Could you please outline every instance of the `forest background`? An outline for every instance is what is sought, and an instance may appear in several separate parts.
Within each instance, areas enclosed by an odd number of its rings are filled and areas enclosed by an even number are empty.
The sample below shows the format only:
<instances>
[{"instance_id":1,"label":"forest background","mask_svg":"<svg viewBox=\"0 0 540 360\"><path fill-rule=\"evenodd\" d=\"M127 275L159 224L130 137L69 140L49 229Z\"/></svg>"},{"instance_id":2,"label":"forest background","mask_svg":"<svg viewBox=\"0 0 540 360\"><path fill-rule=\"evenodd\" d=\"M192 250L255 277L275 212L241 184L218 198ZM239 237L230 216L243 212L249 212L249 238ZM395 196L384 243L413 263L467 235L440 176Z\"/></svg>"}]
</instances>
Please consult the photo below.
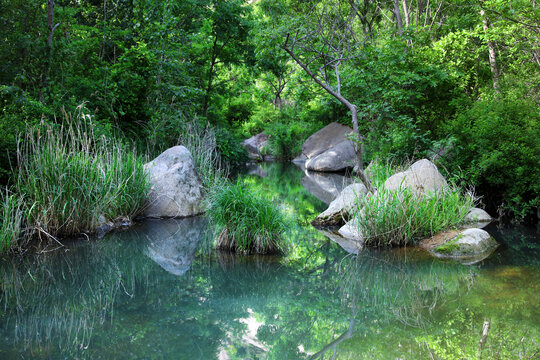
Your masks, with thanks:
<instances>
[{"instance_id":1,"label":"forest background","mask_svg":"<svg viewBox=\"0 0 540 360\"><path fill-rule=\"evenodd\" d=\"M99 134L131 146L151 158L174 144L194 126L212 126L221 156L235 165L246 161L241 140L263 131L270 135L269 153L288 161L300 153L300 146L307 137L333 120L351 126L351 110L327 91L302 67L356 106L365 148L364 165L375 159L399 163L425 157L435 157L440 168L457 184L472 184L490 212L521 221L536 221L539 205L539 151L540 7L535 0L259 0L88 0L4 0L0 2L0 174L2 184L12 183L17 167L17 142L29 125L61 123L64 114L85 113Z\"/></svg>"}]
</instances>

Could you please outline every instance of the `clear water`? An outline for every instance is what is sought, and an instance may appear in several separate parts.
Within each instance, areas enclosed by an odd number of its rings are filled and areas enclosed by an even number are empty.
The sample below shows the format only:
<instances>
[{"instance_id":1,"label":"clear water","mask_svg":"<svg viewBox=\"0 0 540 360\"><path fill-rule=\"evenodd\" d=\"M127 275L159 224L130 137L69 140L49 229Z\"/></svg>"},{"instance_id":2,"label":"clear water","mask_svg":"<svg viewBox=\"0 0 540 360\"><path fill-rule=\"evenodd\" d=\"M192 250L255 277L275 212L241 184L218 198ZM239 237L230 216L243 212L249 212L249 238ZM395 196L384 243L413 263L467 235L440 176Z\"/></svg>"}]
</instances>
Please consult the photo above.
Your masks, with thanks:
<instances>
[{"instance_id":1,"label":"clear water","mask_svg":"<svg viewBox=\"0 0 540 360\"><path fill-rule=\"evenodd\" d=\"M111 234L101 240L75 241L54 252L2 260L0 264L0 359L36 358L43 359L310 359L477 359L484 321L489 321L490 327L481 355L483 359L533 359L539 357L540 331L540 246L536 229L515 227L507 229L487 228L503 244L491 257L472 266L432 258L423 251L413 248L362 252L356 257L308 225L308 221L325 208L333 186L339 186L340 178L319 179L320 188L314 190L313 180L292 165L266 164L244 178L252 189L276 198L298 224L288 235L292 243L288 256L258 256L244 257L211 251L212 235L204 218L144 222L125 231Z\"/></svg>"}]
</instances>

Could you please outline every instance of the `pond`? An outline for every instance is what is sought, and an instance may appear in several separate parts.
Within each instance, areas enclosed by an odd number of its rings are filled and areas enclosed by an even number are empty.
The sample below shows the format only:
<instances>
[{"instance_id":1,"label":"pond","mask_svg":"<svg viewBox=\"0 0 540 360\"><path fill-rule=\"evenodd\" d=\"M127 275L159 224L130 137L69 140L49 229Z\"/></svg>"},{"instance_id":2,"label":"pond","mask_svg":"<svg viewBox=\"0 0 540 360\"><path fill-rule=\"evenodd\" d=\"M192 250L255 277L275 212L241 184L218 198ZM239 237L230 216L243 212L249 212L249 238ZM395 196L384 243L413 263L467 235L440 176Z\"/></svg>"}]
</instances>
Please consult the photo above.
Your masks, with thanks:
<instances>
[{"instance_id":1,"label":"pond","mask_svg":"<svg viewBox=\"0 0 540 360\"><path fill-rule=\"evenodd\" d=\"M471 359L479 355L486 359L538 359L540 339L540 248L537 230L523 227L501 228L491 225L487 229L502 245L489 258L470 266L437 259L416 248L377 250L365 250L354 256L308 224L318 214L349 180L337 175L327 176L306 173L290 164L263 164L243 174L247 187L275 198L297 225L289 231L290 249L286 256L238 256L211 250L212 233L205 218L142 222L125 231L109 234L104 239L72 241L57 251L2 260L0 264L0 359L66 359L331 359ZM485 345L480 346L485 322L489 324Z\"/></svg>"}]
</instances>

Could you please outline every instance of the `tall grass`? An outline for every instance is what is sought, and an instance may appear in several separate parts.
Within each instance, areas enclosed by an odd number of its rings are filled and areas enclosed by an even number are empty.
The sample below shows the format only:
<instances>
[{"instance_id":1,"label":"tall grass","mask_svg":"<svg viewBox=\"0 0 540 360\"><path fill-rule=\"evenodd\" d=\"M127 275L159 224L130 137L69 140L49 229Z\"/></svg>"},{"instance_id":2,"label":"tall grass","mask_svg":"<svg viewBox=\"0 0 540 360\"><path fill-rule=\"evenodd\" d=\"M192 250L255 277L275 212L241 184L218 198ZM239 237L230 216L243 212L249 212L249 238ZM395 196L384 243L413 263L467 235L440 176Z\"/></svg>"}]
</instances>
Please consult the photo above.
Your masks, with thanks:
<instances>
[{"instance_id":1,"label":"tall grass","mask_svg":"<svg viewBox=\"0 0 540 360\"><path fill-rule=\"evenodd\" d=\"M194 121L186 123L183 134L179 138L178 142L189 150L194 160L198 172L203 184L206 189L210 189L223 183L224 179L229 175L229 167L222 159L217 145L215 131L209 124L203 126Z\"/></svg>"},{"instance_id":2,"label":"tall grass","mask_svg":"<svg viewBox=\"0 0 540 360\"><path fill-rule=\"evenodd\" d=\"M73 121L66 113L63 124L58 126L44 125L29 129L26 135L19 144L18 151L19 168L16 181L18 192L24 195L28 213L28 223L37 232L55 236L67 236L85 232L93 233L98 229L100 216L110 219L133 216L139 213L145 202L149 187L149 183L143 168L144 162L136 153L116 140L95 135L91 120L81 115Z\"/></svg>"},{"instance_id":3,"label":"tall grass","mask_svg":"<svg viewBox=\"0 0 540 360\"><path fill-rule=\"evenodd\" d=\"M18 244L23 232L23 223L25 215L23 200L17 193L11 193L6 189L0 192L0 253L6 252L11 248Z\"/></svg>"},{"instance_id":4,"label":"tall grass","mask_svg":"<svg viewBox=\"0 0 540 360\"><path fill-rule=\"evenodd\" d=\"M360 231L364 237L366 245L377 246L400 246L414 243L417 239L433 235L439 232L459 225L467 213L474 206L474 199L472 195L464 193L456 187L450 186L432 194L421 196L415 195L410 189L406 188L399 190L390 190L380 187L375 194L360 198L353 216L357 221Z\"/></svg>"},{"instance_id":5,"label":"tall grass","mask_svg":"<svg viewBox=\"0 0 540 360\"><path fill-rule=\"evenodd\" d=\"M207 213L219 232L217 248L242 253L279 253L285 251L284 235L286 228L286 219L274 202L263 197L259 194L248 191L240 182L215 188L210 197Z\"/></svg>"}]
</instances>

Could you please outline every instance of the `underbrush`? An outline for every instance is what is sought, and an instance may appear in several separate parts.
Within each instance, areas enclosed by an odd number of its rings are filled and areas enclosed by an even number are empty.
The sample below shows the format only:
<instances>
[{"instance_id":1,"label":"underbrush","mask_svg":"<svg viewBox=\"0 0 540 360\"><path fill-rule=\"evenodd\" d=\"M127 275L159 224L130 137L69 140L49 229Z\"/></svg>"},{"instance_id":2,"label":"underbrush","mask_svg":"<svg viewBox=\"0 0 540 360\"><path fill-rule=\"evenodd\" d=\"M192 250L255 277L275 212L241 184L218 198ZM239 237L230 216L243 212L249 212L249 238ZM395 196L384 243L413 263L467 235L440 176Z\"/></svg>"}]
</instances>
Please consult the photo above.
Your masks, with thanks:
<instances>
[{"instance_id":1,"label":"underbrush","mask_svg":"<svg viewBox=\"0 0 540 360\"><path fill-rule=\"evenodd\" d=\"M228 184L215 188L209 197L207 213L219 233L217 247L221 249L241 253L282 253L285 249L284 235L286 228L286 220L276 203L256 193L250 192L240 181L235 184Z\"/></svg>"},{"instance_id":2,"label":"underbrush","mask_svg":"<svg viewBox=\"0 0 540 360\"><path fill-rule=\"evenodd\" d=\"M44 125L28 129L25 137L18 144L18 160L19 166L15 187L17 191L24 200L27 224L34 234L48 237L67 236L83 233L94 233L100 224L100 216L110 220L137 215L143 208L149 188L149 183L143 168L144 162L135 152L116 140L95 135L91 120L82 115L73 121L66 113L64 123L58 126Z\"/></svg>"},{"instance_id":3,"label":"underbrush","mask_svg":"<svg viewBox=\"0 0 540 360\"><path fill-rule=\"evenodd\" d=\"M474 205L474 199L472 195L463 193L459 188L450 186L431 194L419 196L407 187L400 190L389 190L383 187L378 188L376 193L360 198L355 213L353 217L365 239L366 246L400 246L413 244L417 239L432 236L437 233L457 226L461 223L468 212Z\"/></svg>"}]
</instances>

